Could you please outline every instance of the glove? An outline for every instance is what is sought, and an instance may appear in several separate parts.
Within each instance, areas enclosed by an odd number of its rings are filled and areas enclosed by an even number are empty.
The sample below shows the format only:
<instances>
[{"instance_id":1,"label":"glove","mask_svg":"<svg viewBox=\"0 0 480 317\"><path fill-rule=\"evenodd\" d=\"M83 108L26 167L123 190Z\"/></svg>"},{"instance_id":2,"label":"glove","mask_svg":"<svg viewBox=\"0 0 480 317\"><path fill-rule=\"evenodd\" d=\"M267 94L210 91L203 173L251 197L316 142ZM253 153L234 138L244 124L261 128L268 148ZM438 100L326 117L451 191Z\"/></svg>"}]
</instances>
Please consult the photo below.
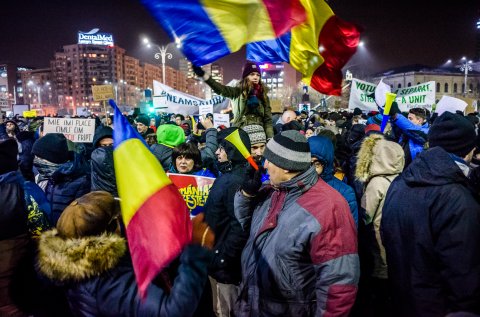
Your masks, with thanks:
<instances>
[{"instance_id":1,"label":"glove","mask_svg":"<svg viewBox=\"0 0 480 317\"><path fill-rule=\"evenodd\" d=\"M193 70L195 74L199 77L203 77L205 74L205 72L200 66L192 65Z\"/></svg>"},{"instance_id":2,"label":"glove","mask_svg":"<svg viewBox=\"0 0 480 317\"><path fill-rule=\"evenodd\" d=\"M389 115L392 117L394 117L396 114L401 113L401 112L398 106L398 103L394 101L391 106Z\"/></svg>"},{"instance_id":3,"label":"glove","mask_svg":"<svg viewBox=\"0 0 480 317\"><path fill-rule=\"evenodd\" d=\"M241 188L244 192L250 196L256 196L256 195L260 188L262 184L262 175L264 171L264 169L258 161L257 164L259 168L260 169L256 170L249 164L246 170L246 176L241 186Z\"/></svg>"}]
</instances>

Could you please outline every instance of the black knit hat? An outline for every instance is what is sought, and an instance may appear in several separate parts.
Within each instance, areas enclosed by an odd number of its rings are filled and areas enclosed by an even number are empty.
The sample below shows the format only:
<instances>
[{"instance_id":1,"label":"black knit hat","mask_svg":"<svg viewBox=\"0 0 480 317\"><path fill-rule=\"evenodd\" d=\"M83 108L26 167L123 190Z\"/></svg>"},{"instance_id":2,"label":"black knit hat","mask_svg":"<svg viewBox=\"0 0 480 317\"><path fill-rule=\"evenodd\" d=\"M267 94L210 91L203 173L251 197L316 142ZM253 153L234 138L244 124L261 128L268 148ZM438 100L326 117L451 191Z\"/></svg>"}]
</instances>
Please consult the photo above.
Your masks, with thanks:
<instances>
[{"instance_id":1,"label":"black knit hat","mask_svg":"<svg viewBox=\"0 0 480 317\"><path fill-rule=\"evenodd\" d=\"M146 126L150 126L150 120L148 116L143 114L139 114L135 120L137 123L141 123L145 125Z\"/></svg>"},{"instance_id":2,"label":"black knit hat","mask_svg":"<svg viewBox=\"0 0 480 317\"><path fill-rule=\"evenodd\" d=\"M281 168L290 171L305 171L311 166L311 156L309 144L307 141L306 137L299 132L294 130L288 130L274 136L267 144L263 155L268 161Z\"/></svg>"},{"instance_id":3,"label":"black knit hat","mask_svg":"<svg viewBox=\"0 0 480 317\"><path fill-rule=\"evenodd\" d=\"M360 108L356 107L353 112L353 115L358 116L356 115L360 115L362 114L362 110Z\"/></svg>"},{"instance_id":4,"label":"black knit hat","mask_svg":"<svg viewBox=\"0 0 480 317\"><path fill-rule=\"evenodd\" d=\"M60 164L64 163L68 161L70 156L68 150L67 140L63 134L59 133L49 133L37 140L34 144L32 149L32 153L37 156L50 162Z\"/></svg>"},{"instance_id":5,"label":"black knit hat","mask_svg":"<svg viewBox=\"0 0 480 317\"><path fill-rule=\"evenodd\" d=\"M232 143L228 142L225 138L226 137L236 130L240 131L239 132L240 138L245 147L250 151L251 145L250 140L248 134L244 130L232 127L220 131L217 135L218 144L224 147L228 160L234 163L245 163L246 160L239 151Z\"/></svg>"},{"instance_id":6,"label":"black knit hat","mask_svg":"<svg viewBox=\"0 0 480 317\"><path fill-rule=\"evenodd\" d=\"M253 62L249 61L247 61L243 67L242 74L242 79L246 78L248 75L254 72L258 72L260 75L261 73L259 66Z\"/></svg>"},{"instance_id":7,"label":"black knit hat","mask_svg":"<svg viewBox=\"0 0 480 317\"><path fill-rule=\"evenodd\" d=\"M450 113L452 112L445 112L437 118L429 130L428 137L430 147L438 146L451 153L463 158L475 147L475 143L476 135L474 126L471 122L461 115Z\"/></svg>"},{"instance_id":8,"label":"black knit hat","mask_svg":"<svg viewBox=\"0 0 480 317\"><path fill-rule=\"evenodd\" d=\"M14 171L18 169L17 159L18 151L18 147L17 143L15 139L8 139L0 142L0 175L9 172Z\"/></svg>"}]
</instances>

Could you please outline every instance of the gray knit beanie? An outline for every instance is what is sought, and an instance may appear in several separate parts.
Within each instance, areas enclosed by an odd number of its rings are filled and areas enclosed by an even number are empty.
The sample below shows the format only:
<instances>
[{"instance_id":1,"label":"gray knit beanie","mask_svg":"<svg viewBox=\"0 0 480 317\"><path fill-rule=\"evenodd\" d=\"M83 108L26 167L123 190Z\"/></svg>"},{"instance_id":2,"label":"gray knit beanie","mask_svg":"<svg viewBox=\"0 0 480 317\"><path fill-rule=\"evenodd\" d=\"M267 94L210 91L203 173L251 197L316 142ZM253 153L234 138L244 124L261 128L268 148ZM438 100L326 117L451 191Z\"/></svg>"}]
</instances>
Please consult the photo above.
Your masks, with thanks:
<instances>
[{"instance_id":1,"label":"gray knit beanie","mask_svg":"<svg viewBox=\"0 0 480 317\"><path fill-rule=\"evenodd\" d=\"M306 137L296 130L287 130L275 135L267 144L263 155L268 161L281 168L290 171L305 171L311 166L311 157L310 148Z\"/></svg>"},{"instance_id":2,"label":"gray knit beanie","mask_svg":"<svg viewBox=\"0 0 480 317\"><path fill-rule=\"evenodd\" d=\"M247 125L241 128L249 135L251 145L262 143L266 143L266 134L263 127L261 125L253 124L251 125Z\"/></svg>"}]
</instances>

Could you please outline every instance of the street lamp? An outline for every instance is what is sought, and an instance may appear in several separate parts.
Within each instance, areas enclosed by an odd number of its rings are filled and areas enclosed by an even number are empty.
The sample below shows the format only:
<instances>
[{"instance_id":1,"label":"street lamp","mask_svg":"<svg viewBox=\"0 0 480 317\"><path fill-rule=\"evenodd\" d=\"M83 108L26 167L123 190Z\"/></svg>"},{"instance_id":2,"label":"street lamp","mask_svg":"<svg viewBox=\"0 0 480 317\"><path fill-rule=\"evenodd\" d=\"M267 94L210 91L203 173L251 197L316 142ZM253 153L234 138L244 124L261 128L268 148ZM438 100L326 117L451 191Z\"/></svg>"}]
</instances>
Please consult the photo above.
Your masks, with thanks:
<instances>
[{"instance_id":1,"label":"street lamp","mask_svg":"<svg viewBox=\"0 0 480 317\"><path fill-rule=\"evenodd\" d=\"M467 60L467 58L466 57L462 57L462 63L460 67L460 70L464 72L464 86L463 93L464 97L466 96L467 92L467 80L468 72L473 70L471 65L468 65L472 63L472 61L471 60Z\"/></svg>"},{"instance_id":2,"label":"street lamp","mask_svg":"<svg viewBox=\"0 0 480 317\"><path fill-rule=\"evenodd\" d=\"M168 45L167 43L167 46L160 46L154 43L152 43L146 38L143 39L144 45L145 43L148 48L152 47L152 45L156 47L159 51L154 54L154 58L158 60L161 59L162 67L162 83L165 84L165 64L166 58L170 59L174 58L172 54L167 52Z\"/></svg>"}]
</instances>

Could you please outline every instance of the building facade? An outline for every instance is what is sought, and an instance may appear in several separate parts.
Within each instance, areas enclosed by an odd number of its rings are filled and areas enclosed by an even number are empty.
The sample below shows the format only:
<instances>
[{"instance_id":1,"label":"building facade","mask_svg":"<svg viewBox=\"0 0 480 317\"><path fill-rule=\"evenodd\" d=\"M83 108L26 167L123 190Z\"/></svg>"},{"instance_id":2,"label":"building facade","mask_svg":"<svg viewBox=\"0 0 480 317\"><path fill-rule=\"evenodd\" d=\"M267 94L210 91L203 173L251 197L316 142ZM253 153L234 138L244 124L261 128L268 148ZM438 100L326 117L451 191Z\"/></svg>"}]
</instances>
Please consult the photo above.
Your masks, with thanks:
<instances>
[{"instance_id":1,"label":"building facade","mask_svg":"<svg viewBox=\"0 0 480 317\"><path fill-rule=\"evenodd\" d=\"M480 99L480 72L473 70L469 71L467 75L459 68L434 68L422 65L413 65L394 69L378 74L373 78L373 82L378 83L382 77L383 81L391 86L393 91L403 88L412 86L431 81L435 82L436 101L440 100L443 95L446 95L458 98L466 98L474 100ZM465 82L467 83L465 88Z\"/></svg>"}]
</instances>

